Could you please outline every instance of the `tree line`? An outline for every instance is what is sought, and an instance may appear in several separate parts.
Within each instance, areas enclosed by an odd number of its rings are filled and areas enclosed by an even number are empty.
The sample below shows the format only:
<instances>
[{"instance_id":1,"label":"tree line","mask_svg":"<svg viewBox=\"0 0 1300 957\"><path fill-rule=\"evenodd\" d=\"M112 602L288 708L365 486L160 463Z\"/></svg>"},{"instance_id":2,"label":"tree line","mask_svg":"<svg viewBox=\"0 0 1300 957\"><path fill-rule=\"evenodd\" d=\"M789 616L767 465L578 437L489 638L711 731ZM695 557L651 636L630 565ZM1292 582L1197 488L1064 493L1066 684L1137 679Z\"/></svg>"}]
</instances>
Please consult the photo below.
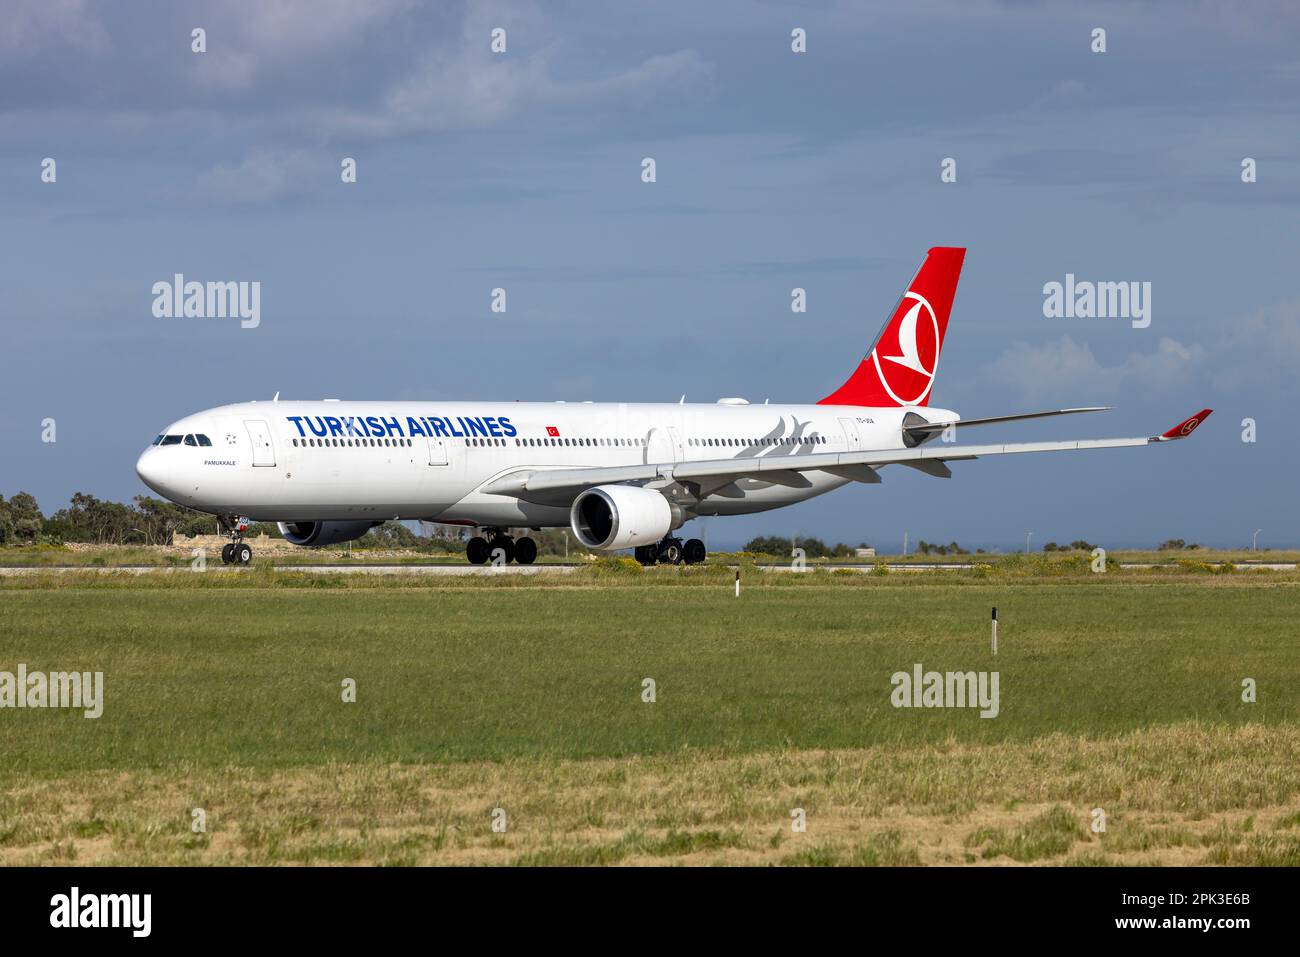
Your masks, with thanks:
<instances>
[{"instance_id":1,"label":"tree line","mask_svg":"<svg viewBox=\"0 0 1300 957\"><path fill-rule=\"evenodd\" d=\"M74 542L126 545L131 544L155 545L172 543L177 532L190 536L197 534L214 534L219 530L215 517L163 500L147 496L136 496L130 504L108 501L82 492L74 493L68 506L49 516L44 516L35 498L27 492L19 492L7 500L0 496L0 543L9 545L58 544ZM259 524L253 530L253 535L264 531L279 536L276 527Z\"/></svg>"},{"instance_id":2,"label":"tree line","mask_svg":"<svg viewBox=\"0 0 1300 957\"><path fill-rule=\"evenodd\" d=\"M853 557L857 548L869 548L865 543L855 546L844 543L837 543L832 546L815 537L793 539L779 536L759 536L746 543L743 550L752 553L786 557L791 555L795 547L802 548L807 558Z\"/></svg>"}]
</instances>

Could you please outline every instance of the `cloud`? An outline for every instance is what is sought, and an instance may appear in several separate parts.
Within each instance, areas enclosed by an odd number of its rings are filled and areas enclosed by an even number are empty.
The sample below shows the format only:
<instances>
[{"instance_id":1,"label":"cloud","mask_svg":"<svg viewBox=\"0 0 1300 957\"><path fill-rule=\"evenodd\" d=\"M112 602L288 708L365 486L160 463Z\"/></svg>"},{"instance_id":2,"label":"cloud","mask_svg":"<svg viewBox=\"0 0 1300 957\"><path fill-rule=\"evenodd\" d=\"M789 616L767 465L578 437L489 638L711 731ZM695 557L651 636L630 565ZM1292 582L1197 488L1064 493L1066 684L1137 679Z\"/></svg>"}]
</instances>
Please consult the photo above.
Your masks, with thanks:
<instances>
[{"instance_id":1,"label":"cloud","mask_svg":"<svg viewBox=\"0 0 1300 957\"><path fill-rule=\"evenodd\" d=\"M554 45L518 58L503 59L492 55L480 36L472 44L467 40L455 48L430 50L411 75L388 88L376 110L345 109L327 112L322 119L329 132L378 137L490 126L540 106L588 106L662 94L674 90L700 90L712 85L712 66L693 49L652 56L630 69L591 79L563 80L554 75L553 64L560 58Z\"/></svg>"},{"instance_id":2,"label":"cloud","mask_svg":"<svg viewBox=\"0 0 1300 957\"><path fill-rule=\"evenodd\" d=\"M707 277L760 277L797 276L814 274L859 273L880 267L880 260L860 257L821 257L801 260L770 260L709 264L638 266L586 263L579 265L523 265L516 263L462 267L457 271L471 273L488 273L494 275L544 278L552 282L576 281L583 282L658 279L697 279Z\"/></svg>"},{"instance_id":3,"label":"cloud","mask_svg":"<svg viewBox=\"0 0 1300 957\"><path fill-rule=\"evenodd\" d=\"M1228 391L1292 381L1300 364L1300 298L1267 306L1249 315L1230 320L1226 327L1218 350L1224 355L1212 379L1217 389Z\"/></svg>"},{"instance_id":4,"label":"cloud","mask_svg":"<svg viewBox=\"0 0 1300 957\"><path fill-rule=\"evenodd\" d=\"M199 176L200 187L212 198L242 204L256 204L269 202L306 191L311 181L320 179L316 165L307 153L295 150L291 151L260 149L252 152L237 166L218 165Z\"/></svg>"},{"instance_id":5,"label":"cloud","mask_svg":"<svg viewBox=\"0 0 1300 957\"><path fill-rule=\"evenodd\" d=\"M568 79L560 77L557 67L562 64L591 62L590 52L571 50L571 41L557 36L538 5L473 3L466 10L458 33L426 47L406 75L388 86L375 105L341 107L325 111L319 119L326 132L380 137L488 127L542 106L588 106L646 98L675 90L697 92L712 85L713 66L691 48L648 56L632 67L600 75ZM490 43L494 28L506 29L506 53L493 53Z\"/></svg>"},{"instance_id":6,"label":"cloud","mask_svg":"<svg viewBox=\"0 0 1300 957\"><path fill-rule=\"evenodd\" d=\"M1029 106L1030 110L1045 110L1052 111L1078 108L1088 103L1092 98L1092 91L1082 81L1067 79L1055 82L1051 89L1031 102Z\"/></svg>"},{"instance_id":7,"label":"cloud","mask_svg":"<svg viewBox=\"0 0 1300 957\"><path fill-rule=\"evenodd\" d=\"M92 4L87 0L14 0L4 6L4 27L0 32L0 59L15 60L31 56L52 47L69 46L83 52L103 53L111 48L111 41L103 23L91 13Z\"/></svg>"},{"instance_id":8,"label":"cloud","mask_svg":"<svg viewBox=\"0 0 1300 957\"><path fill-rule=\"evenodd\" d=\"M1171 338L1161 338L1154 352L1133 352L1118 364L1102 365L1089 347L1068 336L1037 346L1018 341L984 369L983 379L1014 391L1023 400L1066 397L1086 390L1098 395L1126 389L1146 391L1169 391L1202 379L1219 392L1232 393L1293 382L1295 369L1300 366L1300 298L1276 303L1226 322L1208 346L1183 344Z\"/></svg>"},{"instance_id":9,"label":"cloud","mask_svg":"<svg viewBox=\"0 0 1300 957\"><path fill-rule=\"evenodd\" d=\"M368 0L362 4L353 0L244 0L221 4L194 16L195 24L207 30L207 52L197 58L192 76L198 85L211 90L237 92L252 88L261 72L270 65L305 60L357 43L369 30L411 8L414 0Z\"/></svg>"},{"instance_id":10,"label":"cloud","mask_svg":"<svg viewBox=\"0 0 1300 957\"><path fill-rule=\"evenodd\" d=\"M1143 390L1170 390L1185 384L1203 363L1207 352L1199 345L1186 346L1171 338L1160 338L1154 353L1131 352L1121 363L1106 366L1099 362L1088 345L1078 343L1068 335L1038 347L1018 341L985 369L985 378L1029 401L1055 398L1083 393L1105 395L1136 387Z\"/></svg>"}]
</instances>

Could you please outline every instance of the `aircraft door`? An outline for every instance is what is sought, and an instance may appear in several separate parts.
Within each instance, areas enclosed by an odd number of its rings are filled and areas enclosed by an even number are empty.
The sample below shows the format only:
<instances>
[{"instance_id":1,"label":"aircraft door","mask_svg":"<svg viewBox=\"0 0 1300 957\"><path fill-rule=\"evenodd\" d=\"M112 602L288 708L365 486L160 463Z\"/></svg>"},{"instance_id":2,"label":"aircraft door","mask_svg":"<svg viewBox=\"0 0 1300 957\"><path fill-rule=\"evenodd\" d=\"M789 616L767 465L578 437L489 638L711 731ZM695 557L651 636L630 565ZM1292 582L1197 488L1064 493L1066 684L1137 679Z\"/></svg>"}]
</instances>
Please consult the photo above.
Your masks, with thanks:
<instances>
[{"instance_id":1,"label":"aircraft door","mask_svg":"<svg viewBox=\"0 0 1300 957\"><path fill-rule=\"evenodd\" d=\"M675 427L669 427L668 431L670 438L675 462L682 462L685 458L685 452L679 430Z\"/></svg>"},{"instance_id":2,"label":"aircraft door","mask_svg":"<svg viewBox=\"0 0 1300 957\"><path fill-rule=\"evenodd\" d=\"M647 443L646 454L646 463L651 464L668 464L678 461L673 439L668 429L656 428L651 430Z\"/></svg>"},{"instance_id":3,"label":"aircraft door","mask_svg":"<svg viewBox=\"0 0 1300 957\"><path fill-rule=\"evenodd\" d=\"M845 434L847 444L846 447L848 451L857 451L861 449L861 438L857 425L852 418L845 417L838 420Z\"/></svg>"},{"instance_id":4,"label":"aircraft door","mask_svg":"<svg viewBox=\"0 0 1300 957\"><path fill-rule=\"evenodd\" d=\"M275 467L276 461L270 431L266 420L245 420L244 424L252 442L254 466Z\"/></svg>"},{"instance_id":5,"label":"aircraft door","mask_svg":"<svg viewBox=\"0 0 1300 957\"><path fill-rule=\"evenodd\" d=\"M432 466L444 466L448 464L448 455L446 447L446 440L443 436L435 435L431 435L427 437L428 449L428 463Z\"/></svg>"}]
</instances>

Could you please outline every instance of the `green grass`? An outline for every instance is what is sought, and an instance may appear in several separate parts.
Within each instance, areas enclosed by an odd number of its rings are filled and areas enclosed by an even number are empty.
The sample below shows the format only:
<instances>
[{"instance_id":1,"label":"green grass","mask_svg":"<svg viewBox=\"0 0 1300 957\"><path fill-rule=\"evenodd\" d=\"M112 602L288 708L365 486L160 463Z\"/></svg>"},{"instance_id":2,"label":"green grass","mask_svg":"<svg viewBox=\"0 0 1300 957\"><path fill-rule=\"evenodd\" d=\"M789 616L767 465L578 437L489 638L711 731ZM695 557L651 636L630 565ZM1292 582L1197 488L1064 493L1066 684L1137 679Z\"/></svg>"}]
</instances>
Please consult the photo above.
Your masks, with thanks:
<instances>
[{"instance_id":1,"label":"green grass","mask_svg":"<svg viewBox=\"0 0 1300 957\"><path fill-rule=\"evenodd\" d=\"M750 751L774 748L847 748L881 744L1024 740L1055 732L1099 736L1177 721L1295 723L1300 657L1294 654L1294 587L1218 587L1198 581L1145 585L894 583L875 581L749 588L738 601L724 582L714 586L295 588L117 585L1 590L0 669L103 671L106 689L104 716L93 721L65 711L8 711L0 723L0 771L163 766L180 760L204 765L289 766L336 760L456 761L534 756L577 758L659 753L687 747ZM893 709L890 676L917 663L938 671L995 669L1001 674L1001 715L985 720L971 710ZM997 604L1001 622L1000 655L989 653L988 616ZM1240 681L1255 678L1260 702L1241 703ZM343 703L340 684L348 677L357 681L358 702ZM657 682L657 703L641 702L644 678Z\"/></svg>"},{"instance_id":2,"label":"green grass","mask_svg":"<svg viewBox=\"0 0 1300 957\"><path fill-rule=\"evenodd\" d=\"M1300 657L1294 654L1296 574L1107 573L1033 563L989 573L747 575L740 600L725 568L644 571L611 562L564 577L327 578L272 571L146 577L36 574L0 580L0 669L104 671L107 702L98 721L68 711L0 710L0 863L528 864L753 863L896 866L921 863L1212 863L1294 865L1300 852ZM1001 676L1001 715L981 720L975 710L893 709L890 676L919 662L928 670L997 670ZM999 606L1001 653L989 652L989 607ZM1088 833L1093 807L1106 809L1108 833ZM489 829L493 808L508 809L508 833ZM1258 703L1240 701L1242 678L1256 679ZM191 831L191 809L206 808L209 831ZM791 833L791 809L806 810L807 833ZM342 702L342 679L356 679L358 702ZM641 701L644 678L656 680L657 702Z\"/></svg>"}]
</instances>

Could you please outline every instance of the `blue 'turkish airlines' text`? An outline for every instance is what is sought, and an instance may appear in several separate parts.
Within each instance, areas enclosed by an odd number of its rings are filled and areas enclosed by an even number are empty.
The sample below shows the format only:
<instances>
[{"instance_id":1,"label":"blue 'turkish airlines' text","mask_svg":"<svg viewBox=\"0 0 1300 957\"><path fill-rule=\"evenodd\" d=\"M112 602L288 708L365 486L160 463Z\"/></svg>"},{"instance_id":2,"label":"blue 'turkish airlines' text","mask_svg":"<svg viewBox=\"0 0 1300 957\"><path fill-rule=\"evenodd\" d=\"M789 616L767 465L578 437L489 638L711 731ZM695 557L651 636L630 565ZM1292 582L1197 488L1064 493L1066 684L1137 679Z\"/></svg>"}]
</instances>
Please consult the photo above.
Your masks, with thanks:
<instances>
[{"instance_id":1,"label":"blue 'turkish airlines' text","mask_svg":"<svg viewBox=\"0 0 1300 957\"><path fill-rule=\"evenodd\" d=\"M459 416L455 417L427 416L287 416L287 420L293 424L302 438L310 434L319 437L413 437L417 436L468 437L514 437L519 433L506 416Z\"/></svg>"}]
</instances>

